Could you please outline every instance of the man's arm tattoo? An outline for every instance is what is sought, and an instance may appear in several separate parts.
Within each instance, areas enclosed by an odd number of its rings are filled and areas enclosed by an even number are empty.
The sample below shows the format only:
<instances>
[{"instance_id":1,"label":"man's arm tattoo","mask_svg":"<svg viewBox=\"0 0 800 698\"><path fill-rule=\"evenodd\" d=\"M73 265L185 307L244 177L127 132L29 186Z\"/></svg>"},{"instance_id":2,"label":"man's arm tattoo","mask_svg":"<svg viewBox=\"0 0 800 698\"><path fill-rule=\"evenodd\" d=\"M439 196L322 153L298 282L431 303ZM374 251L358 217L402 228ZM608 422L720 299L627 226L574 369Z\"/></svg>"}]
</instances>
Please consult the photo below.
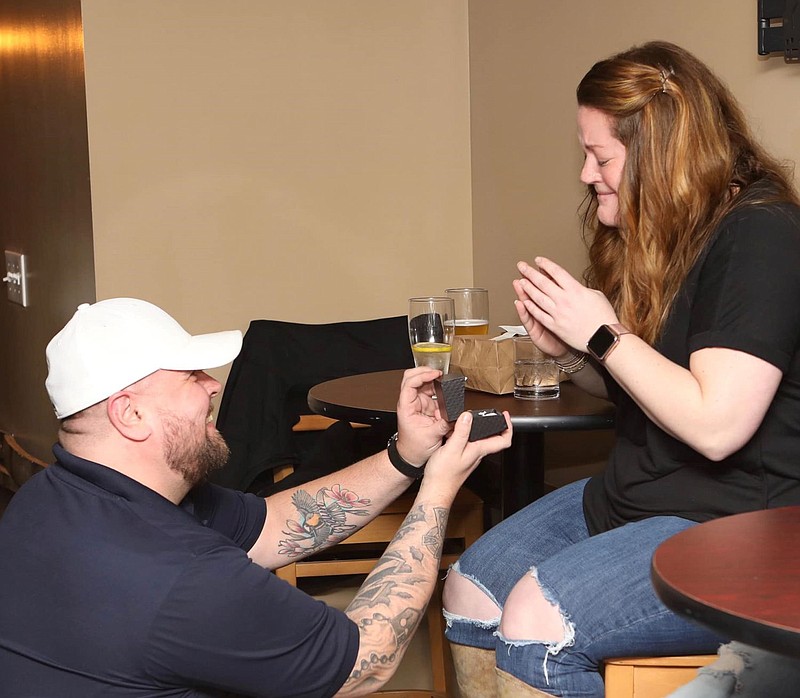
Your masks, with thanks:
<instances>
[{"instance_id":1,"label":"man's arm tattoo","mask_svg":"<svg viewBox=\"0 0 800 698\"><path fill-rule=\"evenodd\" d=\"M331 546L352 534L360 526L350 523L353 517L367 517L370 513L370 499L360 498L357 494L338 485L321 488L315 497L305 490L299 489L292 496L292 501L297 511L297 519L287 519L286 528L281 532L289 537L279 541L279 554L292 558L304 557Z\"/></svg>"},{"instance_id":2,"label":"man's arm tattoo","mask_svg":"<svg viewBox=\"0 0 800 698\"><path fill-rule=\"evenodd\" d=\"M374 664L389 665L396 663L403 654L420 623L430 595L430 590L418 588L424 584L433 585L440 561L449 509L437 507L432 510L434 526L424 530L431 518L431 510L423 505L417 505L408 515L389 546L346 610L348 614L354 611L367 611L366 615L357 620L360 636L360 650L361 660L345 684L369 680L370 667ZM408 540L407 548L402 544Z\"/></svg>"}]
</instances>

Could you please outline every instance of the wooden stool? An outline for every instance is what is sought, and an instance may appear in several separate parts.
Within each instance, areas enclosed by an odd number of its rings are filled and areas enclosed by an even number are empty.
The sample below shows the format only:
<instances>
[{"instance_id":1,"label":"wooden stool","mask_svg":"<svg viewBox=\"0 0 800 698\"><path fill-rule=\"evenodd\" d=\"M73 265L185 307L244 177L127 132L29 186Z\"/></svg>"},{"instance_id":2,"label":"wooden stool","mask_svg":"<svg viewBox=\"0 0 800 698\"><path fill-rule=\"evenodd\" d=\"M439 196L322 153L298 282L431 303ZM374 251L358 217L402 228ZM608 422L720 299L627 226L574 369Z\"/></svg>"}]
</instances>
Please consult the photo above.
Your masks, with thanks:
<instances>
[{"instance_id":1,"label":"wooden stool","mask_svg":"<svg viewBox=\"0 0 800 698\"><path fill-rule=\"evenodd\" d=\"M623 658L609 659L604 662L605 698L662 698L679 687L695 678L697 669L707 665L717 659L717 655L698 655L696 656L679 656L636 658Z\"/></svg>"}]
</instances>

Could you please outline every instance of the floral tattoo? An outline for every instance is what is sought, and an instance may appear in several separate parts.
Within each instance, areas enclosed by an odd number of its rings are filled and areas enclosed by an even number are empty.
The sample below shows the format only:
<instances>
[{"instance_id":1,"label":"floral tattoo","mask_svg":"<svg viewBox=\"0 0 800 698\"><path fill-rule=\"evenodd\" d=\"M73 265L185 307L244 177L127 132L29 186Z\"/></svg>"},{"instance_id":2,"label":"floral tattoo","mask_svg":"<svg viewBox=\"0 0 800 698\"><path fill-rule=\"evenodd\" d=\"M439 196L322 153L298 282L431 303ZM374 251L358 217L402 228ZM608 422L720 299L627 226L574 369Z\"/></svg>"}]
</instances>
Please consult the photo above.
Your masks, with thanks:
<instances>
[{"instance_id":1,"label":"floral tattoo","mask_svg":"<svg viewBox=\"0 0 800 698\"><path fill-rule=\"evenodd\" d=\"M315 497L301 488L292 495L292 501L299 514L298 520L286 519L286 530L281 531L289 538L279 541L279 554L293 558L309 554L322 549L347 537L358 526L347 523L347 516L368 516L371 500L360 498L357 494L338 485L320 489Z\"/></svg>"}]
</instances>

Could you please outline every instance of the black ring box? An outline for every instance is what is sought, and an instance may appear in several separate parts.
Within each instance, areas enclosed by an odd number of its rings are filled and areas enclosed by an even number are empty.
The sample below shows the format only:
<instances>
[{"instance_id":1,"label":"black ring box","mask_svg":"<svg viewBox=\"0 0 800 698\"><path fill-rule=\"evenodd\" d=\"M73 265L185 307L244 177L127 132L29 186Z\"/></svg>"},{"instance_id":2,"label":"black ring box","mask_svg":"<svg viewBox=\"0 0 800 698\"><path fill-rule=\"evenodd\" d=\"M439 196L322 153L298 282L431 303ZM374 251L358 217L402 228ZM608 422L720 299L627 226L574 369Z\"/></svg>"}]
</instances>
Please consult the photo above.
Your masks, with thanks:
<instances>
[{"instance_id":1,"label":"black ring box","mask_svg":"<svg viewBox=\"0 0 800 698\"><path fill-rule=\"evenodd\" d=\"M458 374L446 374L439 378L434 380L434 390L442 418L449 422L455 421L464 410L464 396L466 377ZM473 417L469 441L474 441L501 433L507 426L504 416L495 409L482 409L480 410L471 410Z\"/></svg>"}]
</instances>

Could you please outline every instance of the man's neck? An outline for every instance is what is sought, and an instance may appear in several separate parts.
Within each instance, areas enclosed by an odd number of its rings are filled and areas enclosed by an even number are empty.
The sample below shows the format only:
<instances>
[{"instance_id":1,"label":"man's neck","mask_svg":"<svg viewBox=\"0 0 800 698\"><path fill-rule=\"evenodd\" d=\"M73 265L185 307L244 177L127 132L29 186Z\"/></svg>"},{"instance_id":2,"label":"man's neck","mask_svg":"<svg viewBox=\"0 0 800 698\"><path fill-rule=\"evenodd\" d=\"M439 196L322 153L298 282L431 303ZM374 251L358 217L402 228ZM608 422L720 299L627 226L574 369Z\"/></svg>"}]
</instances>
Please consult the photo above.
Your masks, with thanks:
<instances>
[{"instance_id":1,"label":"man's neck","mask_svg":"<svg viewBox=\"0 0 800 698\"><path fill-rule=\"evenodd\" d=\"M193 487L181 474L171 469L160 454L151 454L142 443L124 444L111 444L106 441L90 443L84 440L65 439L62 434L61 445L74 456L101 464L122 474L159 494L174 504L179 505Z\"/></svg>"}]
</instances>

